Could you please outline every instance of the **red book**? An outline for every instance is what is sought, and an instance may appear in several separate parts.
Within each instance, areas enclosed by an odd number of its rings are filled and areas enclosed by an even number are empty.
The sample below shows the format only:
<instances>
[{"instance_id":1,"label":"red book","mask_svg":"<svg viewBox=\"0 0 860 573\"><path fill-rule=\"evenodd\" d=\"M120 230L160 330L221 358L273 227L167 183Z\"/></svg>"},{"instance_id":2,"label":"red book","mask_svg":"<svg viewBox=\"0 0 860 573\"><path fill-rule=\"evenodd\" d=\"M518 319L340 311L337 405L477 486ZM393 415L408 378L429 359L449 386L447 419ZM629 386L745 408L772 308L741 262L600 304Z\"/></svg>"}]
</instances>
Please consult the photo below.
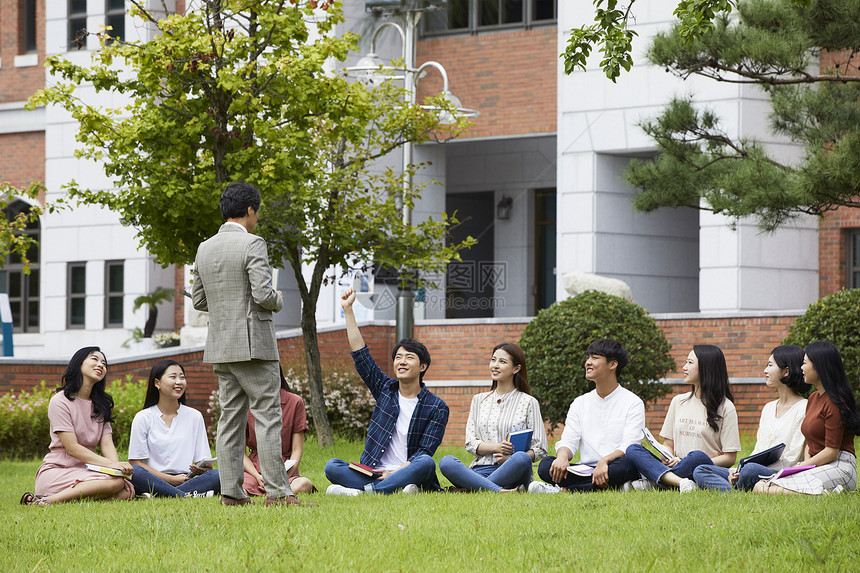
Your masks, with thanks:
<instances>
[{"instance_id":1,"label":"red book","mask_svg":"<svg viewBox=\"0 0 860 573\"><path fill-rule=\"evenodd\" d=\"M349 468L371 478L376 479L382 476L382 472L375 470L369 466L363 464L350 462L348 465Z\"/></svg>"}]
</instances>

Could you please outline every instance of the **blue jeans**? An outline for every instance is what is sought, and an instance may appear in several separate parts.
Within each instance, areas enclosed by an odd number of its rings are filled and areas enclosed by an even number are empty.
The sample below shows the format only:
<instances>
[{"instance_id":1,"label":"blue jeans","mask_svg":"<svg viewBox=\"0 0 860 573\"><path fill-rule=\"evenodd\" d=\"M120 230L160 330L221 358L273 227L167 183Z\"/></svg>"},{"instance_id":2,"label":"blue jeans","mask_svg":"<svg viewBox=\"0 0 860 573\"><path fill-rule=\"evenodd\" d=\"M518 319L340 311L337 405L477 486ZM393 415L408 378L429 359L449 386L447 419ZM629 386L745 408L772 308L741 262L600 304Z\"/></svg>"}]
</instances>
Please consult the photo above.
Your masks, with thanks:
<instances>
[{"instance_id":1,"label":"blue jeans","mask_svg":"<svg viewBox=\"0 0 860 573\"><path fill-rule=\"evenodd\" d=\"M653 454L643 446L639 444L632 444L626 451L625 457L630 459L636 469L642 476L660 484L660 478L666 473L670 471L680 478L691 478L695 469L701 465L712 464L712 460L703 452L696 450L689 453L673 467L666 466Z\"/></svg>"},{"instance_id":2,"label":"blue jeans","mask_svg":"<svg viewBox=\"0 0 860 573\"><path fill-rule=\"evenodd\" d=\"M348 467L348 462L338 459L330 459L325 465L325 475L330 482L346 487L366 491L369 484L372 493L391 494L410 484L414 484L426 489L438 489L437 485L433 483L435 476L435 463L432 457L425 454L419 454L412 459L410 464L397 471L385 479L379 480L368 477Z\"/></svg>"},{"instance_id":3,"label":"blue jeans","mask_svg":"<svg viewBox=\"0 0 860 573\"><path fill-rule=\"evenodd\" d=\"M527 485L532 479L532 458L526 453L521 451L515 453L501 465L480 465L470 468L454 456L449 455L442 458L439 463L439 467L442 473L454 486L477 491L486 490L498 492L503 488L507 489L514 488L520 485Z\"/></svg>"},{"instance_id":4,"label":"blue jeans","mask_svg":"<svg viewBox=\"0 0 860 573\"><path fill-rule=\"evenodd\" d=\"M218 470L211 470L190 479L178 486L173 486L140 466L135 465L131 480L137 495L144 493L149 493L157 497L185 497L187 493L213 491L217 494L220 493L220 480Z\"/></svg>"},{"instance_id":5,"label":"blue jeans","mask_svg":"<svg viewBox=\"0 0 860 573\"><path fill-rule=\"evenodd\" d=\"M730 469L712 465L703 465L696 468L693 473L693 479L701 489L712 489L729 492L732 488L728 480ZM742 491L751 491L758 481L776 473L768 467L753 463L746 463L742 469L735 487Z\"/></svg>"},{"instance_id":6,"label":"blue jeans","mask_svg":"<svg viewBox=\"0 0 860 573\"><path fill-rule=\"evenodd\" d=\"M543 481L566 488L571 491L587 491L620 488L625 482L638 479L639 475L629 458L625 455L612 460L608 465L608 485L606 489L593 485L591 476L579 476L568 472L566 476L559 482L553 481L549 471L556 458L548 456L541 460L538 470L538 475Z\"/></svg>"}]
</instances>

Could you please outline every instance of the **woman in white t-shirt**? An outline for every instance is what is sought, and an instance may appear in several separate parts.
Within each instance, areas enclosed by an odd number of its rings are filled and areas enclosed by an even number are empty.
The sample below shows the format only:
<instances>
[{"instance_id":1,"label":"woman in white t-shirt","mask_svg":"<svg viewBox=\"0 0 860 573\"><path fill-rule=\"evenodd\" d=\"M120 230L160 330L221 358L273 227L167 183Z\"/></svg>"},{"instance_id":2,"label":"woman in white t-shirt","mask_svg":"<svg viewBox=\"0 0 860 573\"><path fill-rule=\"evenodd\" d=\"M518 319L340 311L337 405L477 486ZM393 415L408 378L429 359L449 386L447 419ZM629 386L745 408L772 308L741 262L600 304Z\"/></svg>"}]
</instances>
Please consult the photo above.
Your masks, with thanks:
<instances>
[{"instance_id":1,"label":"woman in white t-shirt","mask_svg":"<svg viewBox=\"0 0 860 573\"><path fill-rule=\"evenodd\" d=\"M220 492L220 482L217 470L211 469L211 454L203 418L198 410L185 406L187 385L184 369L181 364L173 360L161 360L151 370L143 409L136 414L132 424L129 448L129 461L134 467L132 482L138 495L146 494L169 497L210 496Z\"/></svg>"},{"instance_id":2,"label":"woman in white t-shirt","mask_svg":"<svg viewBox=\"0 0 860 573\"><path fill-rule=\"evenodd\" d=\"M547 454L547 440L539 403L530 393L524 354L521 348L512 343L502 343L495 347L489 365L492 382L490 391L473 396L466 428L465 448L474 458L468 467L453 455L444 456L439 463L440 471L455 487L473 491L514 492L521 486L525 488L533 479L533 463ZM531 438L525 450L516 451L508 436L513 432L532 429Z\"/></svg>"},{"instance_id":3,"label":"woman in white t-shirt","mask_svg":"<svg viewBox=\"0 0 860 573\"><path fill-rule=\"evenodd\" d=\"M660 435L664 437L663 445L675 456L670 459L659 459L640 444L630 445L625 452L645 479L631 482L632 489L652 489L654 483L664 487L678 487L683 494L698 488L692 478L695 468L705 464L710 464L722 467L732 467L740 447L737 413L733 404L725 358L721 350L714 345L695 345L684 365L685 382L692 385L691 393L675 396L671 402Z\"/></svg>"},{"instance_id":4,"label":"woman in white t-shirt","mask_svg":"<svg viewBox=\"0 0 860 573\"><path fill-rule=\"evenodd\" d=\"M808 392L811 386L804 382L802 367L804 350L798 346L782 345L773 349L764 370L766 386L778 391L779 398L766 404L762 410L755 448L751 455L767 450L782 443L786 447L777 461L767 466L752 462L744 464L740 472L713 465L703 465L695 469L693 479L700 488L731 491L733 485L739 490L750 491L759 480L774 473L782 468L795 465L803 453L805 439L800 429L805 416L807 400L799 394Z\"/></svg>"}]
</instances>

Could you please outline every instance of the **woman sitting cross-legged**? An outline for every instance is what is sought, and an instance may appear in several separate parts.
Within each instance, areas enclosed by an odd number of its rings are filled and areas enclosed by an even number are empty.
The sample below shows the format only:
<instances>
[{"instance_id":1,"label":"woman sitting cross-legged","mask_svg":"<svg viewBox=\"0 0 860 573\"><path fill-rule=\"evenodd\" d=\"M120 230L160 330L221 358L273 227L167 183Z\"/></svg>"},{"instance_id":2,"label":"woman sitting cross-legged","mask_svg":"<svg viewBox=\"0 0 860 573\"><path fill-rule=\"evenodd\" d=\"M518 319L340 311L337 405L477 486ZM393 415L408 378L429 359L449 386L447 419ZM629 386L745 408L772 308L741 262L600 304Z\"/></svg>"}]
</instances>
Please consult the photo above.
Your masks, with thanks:
<instances>
[{"instance_id":1,"label":"woman sitting cross-legged","mask_svg":"<svg viewBox=\"0 0 860 573\"><path fill-rule=\"evenodd\" d=\"M502 343L494 348L489 367L492 380L491 391L473 396L466 428L465 450L476 457L467 468L457 457L449 455L442 458L439 463L440 471L456 487L471 490L485 490L499 492L510 492L527 486L532 479L532 463L547 454L547 439L538 401L531 395L527 375L524 353L516 344ZM510 432L533 429L530 445L527 451L514 451L514 445L506 438Z\"/></svg>"},{"instance_id":2,"label":"woman sitting cross-legged","mask_svg":"<svg viewBox=\"0 0 860 573\"><path fill-rule=\"evenodd\" d=\"M766 477L787 466L795 465L803 453L805 439L800 429L805 416L807 401L798 392L807 392L810 386L803 381L802 365L804 352L799 346L783 345L773 349L764 371L766 386L777 390L780 398L766 404L762 410L755 448L751 454L756 454L781 444L786 445L780 459L768 466L752 462L744 464L740 472L711 464L699 466L693 471L693 478L699 488L731 491L733 485L739 490L750 491L762 477Z\"/></svg>"},{"instance_id":3,"label":"woman sitting cross-legged","mask_svg":"<svg viewBox=\"0 0 860 573\"><path fill-rule=\"evenodd\" d=\"M817 494L855 490L857 483L857 473L854 438L860 431L860 422L853 393L844 368L839 350L831 343L819 341L807 346L802 367L805 381L817 389L808 398L805 418L801 426L801 431L806 439L805 457L798 465L817 466L786 477L759 481L754 487L755 493L788 494Z\"/></svg>"},{"instance_id":4,"label":"woman sitting cross-legged","mask_svg":"<svg viewBox=\"0 0 860 573\"><path fill-rule=\"evenodd\" d=\"M280 402L282 411L281 450L282 459L290 466L287 472L292 493L309 493L317 491L310 479L299 474L299 466L303 454L305 433L308 429L306 407L300 395L291 392L282 370L281 372ZM249 495L264 495L266 491L260 467L254 417L249 410L246 431L246 447L251 452L244 455L244 480L243 487Z\"/></svg>"},{"instance_id":5,"label":"woman sitting cross-legged","mask_svg":"<svg viewBox=\"0 0 860 573\"><path fill-rule=\"evenodd\" d=\"M105 392L106 359L98 347L85 347L75 353L61 378L62 384L50 401L48 408L51 436L50 450L37 472L35 482L35 494L25 493L21 499L21 504L42 506L79 499L127 500L134 497L134 491L129 480L86 469L85 464L92 464L118 470L129 476L133 470L129 462L120 462L113 442L111 429L113 398ZM101 456L95 452L96 446L101 450Z\"/></svg>"},{"instance_id":6,"label":"woman sitting cross-legged","mask_svg":"<svg viewBox=\"0 0 860 573\"><path fill-rule=\"evenodd\" d=\"M185 405L187 385L184 369L181 364L173 360L161 360L151 368L143 409L136 414L132 424L129 448L129 460L135 466L132 482L138 495L149 494L154 496L171 497L211 496L220 492L219 471L211 469L211 461L197 465L193 462L209 459L211 454L203 418L200 412Z\"/></svg>"},{"instance_id":7,"label":"woman sitting cross-legged","mask_svg":"<svg viewBox=\"0 0 860 573\"><path fill-rule=\"evenodd\" d=\"M694 470L699 466L709 464L725 467L732 467L741 448L738 425L737 413L733 404L725 358L721 350L714 345L695 345L688 357L683 368L686 382L692 385L692 391L688 394L675 396L671 402L660 433L665 439L663 444L677 457L661 460L639 444L630 445L625 454L646 479L633 481L630 485L634 489L652 489L655 482L663 487L678 487L683 494L698 488L692 478Z\"/></svg>"}]
</instances>

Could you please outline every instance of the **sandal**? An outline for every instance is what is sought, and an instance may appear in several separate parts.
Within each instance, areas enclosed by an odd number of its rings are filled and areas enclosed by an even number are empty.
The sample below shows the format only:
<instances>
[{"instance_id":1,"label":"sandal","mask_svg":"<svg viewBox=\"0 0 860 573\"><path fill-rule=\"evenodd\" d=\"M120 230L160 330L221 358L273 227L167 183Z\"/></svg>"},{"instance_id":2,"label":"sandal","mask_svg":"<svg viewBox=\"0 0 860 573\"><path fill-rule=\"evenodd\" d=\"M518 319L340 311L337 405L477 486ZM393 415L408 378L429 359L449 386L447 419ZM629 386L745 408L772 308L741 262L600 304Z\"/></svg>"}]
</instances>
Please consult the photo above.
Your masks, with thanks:
<instances>
[{"instance_id":1,"label":"sandal","mask_svg":"<svg viewBox=\"0 0 860 573\"><path fill-rule=\"evenodd\" d=\"M22 505L33 506L50 506L53 504L41 496L37 496L29 492L25 492L22 496L20 502Z\"/></svg>"}]
</instances>

